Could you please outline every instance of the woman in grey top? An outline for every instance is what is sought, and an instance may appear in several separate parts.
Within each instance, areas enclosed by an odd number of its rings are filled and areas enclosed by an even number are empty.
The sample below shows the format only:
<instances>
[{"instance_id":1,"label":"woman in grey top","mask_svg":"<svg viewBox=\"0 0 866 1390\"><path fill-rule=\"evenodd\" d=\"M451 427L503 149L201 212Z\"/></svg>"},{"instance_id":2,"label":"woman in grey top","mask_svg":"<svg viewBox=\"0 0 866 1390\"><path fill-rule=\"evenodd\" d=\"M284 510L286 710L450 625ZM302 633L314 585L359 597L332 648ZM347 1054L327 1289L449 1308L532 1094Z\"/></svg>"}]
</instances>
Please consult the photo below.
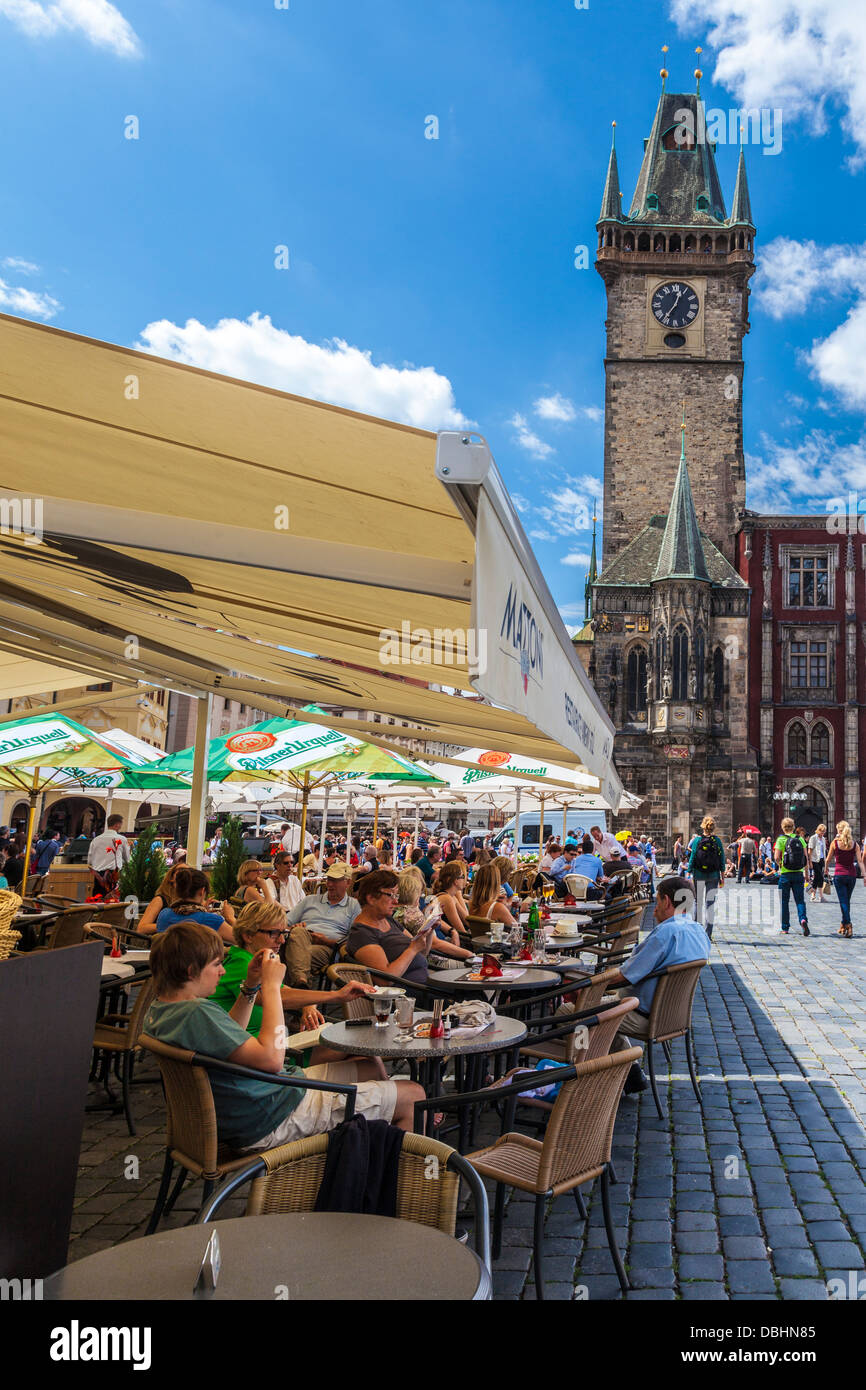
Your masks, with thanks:
<instances>
[{"instance_id":1,"label":"woman in grey top","mask_svg":"<svg viewBox=\"0 0 866 1390\"><path fill-rule=\"evenodd\" d=\"M425 984L428 976L427 955L435 937L432 928L412 936L395 922L392 915L398 905L398 876L390 870L375 870L358 883L357 892L362 909L352 924L346 943L346 954L360 964L403 977L410 983Z\"/></svg>"},{"instance_id":2,"label":"woman in grey top","mask_svg":"<svg viewBox=\"0 0 866 1390\"><path fill-rule=\"evenodd\" d=\"M825 890L828 897L830 896L830 886L825 880L825 867L827 854L826 825L821 824L808 840L810 879L810 900L814 903L816 899L822 902Z\"/></svg>"}]
</instances>

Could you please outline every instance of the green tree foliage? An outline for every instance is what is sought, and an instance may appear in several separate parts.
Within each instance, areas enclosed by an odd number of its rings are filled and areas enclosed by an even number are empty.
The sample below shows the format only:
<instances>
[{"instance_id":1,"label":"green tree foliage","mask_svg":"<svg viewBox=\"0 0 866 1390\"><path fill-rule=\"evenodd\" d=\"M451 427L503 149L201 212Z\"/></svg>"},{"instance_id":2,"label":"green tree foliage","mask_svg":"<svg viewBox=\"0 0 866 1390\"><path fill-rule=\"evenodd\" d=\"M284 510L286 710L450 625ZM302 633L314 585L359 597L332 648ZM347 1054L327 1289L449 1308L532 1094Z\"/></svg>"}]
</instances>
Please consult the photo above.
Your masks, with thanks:
<instances>
[{"instance_id":1,"label":"green tree foliage","mask_svg":"<svg viewBox=\"0 0 866 1390\"><path fill-rule=\"evenodd\" d=\"M136 899L143 909L155 895L167 870L166 862L160 847L156 846L157 829L155 825L148 825L140 832L130 853L129 861L122 868L119 876L118 887L121 899L132 897Z\"/></svg>"},{"instance_id":2,"label":"green tree foliage","mask_svg":"<svg viewBox=\"0 0 866 1390\"><path fill-rule=\"evenodd\" d=\"M210 877L212 894L221 901L228 899L237 891L237 875L241 864L249 857L243 848L242 822L239 817L231 816L223 826L221 842L214 859Z\"/></svg>"}]
</instances>

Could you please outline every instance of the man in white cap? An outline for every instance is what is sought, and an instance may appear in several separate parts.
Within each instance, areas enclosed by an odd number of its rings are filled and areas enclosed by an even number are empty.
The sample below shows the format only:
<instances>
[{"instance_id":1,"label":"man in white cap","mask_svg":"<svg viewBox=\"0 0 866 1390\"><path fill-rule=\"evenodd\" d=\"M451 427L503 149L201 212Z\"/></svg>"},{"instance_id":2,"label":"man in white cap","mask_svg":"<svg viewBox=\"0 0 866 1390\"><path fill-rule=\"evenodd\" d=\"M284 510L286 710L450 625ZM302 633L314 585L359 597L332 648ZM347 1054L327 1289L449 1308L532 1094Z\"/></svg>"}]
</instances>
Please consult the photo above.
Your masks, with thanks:
<instances>
[{"instance_id":1,"label":"man in white cap","mask_svg":"<svg viewBox=\"0 0 866 1390\"><path fill-rule=\"evenodd\" d=\"M308 988L311 974L324 971L347 936L355 918L361 911L360 903L348 894L351 869L343 862L334 862L325 873L326 893L308 895L295 907L287 913L286 922L291 931L284 951L290 984L296 988Z\"/></svg>"}]
</instances>

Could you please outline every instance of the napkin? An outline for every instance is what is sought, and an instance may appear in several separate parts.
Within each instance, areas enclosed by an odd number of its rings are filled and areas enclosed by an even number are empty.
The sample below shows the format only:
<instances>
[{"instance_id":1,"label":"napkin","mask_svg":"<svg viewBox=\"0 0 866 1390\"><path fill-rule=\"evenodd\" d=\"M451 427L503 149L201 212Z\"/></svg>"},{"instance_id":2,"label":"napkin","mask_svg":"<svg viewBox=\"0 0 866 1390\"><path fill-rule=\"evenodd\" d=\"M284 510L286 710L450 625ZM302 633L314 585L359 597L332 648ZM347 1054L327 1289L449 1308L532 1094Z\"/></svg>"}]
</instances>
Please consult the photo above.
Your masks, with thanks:
<instances>
[{"instance_id":1,"label":"napkin","mask_svg":"<svg viewBox=\"0 0 866 1390\"><path fill-rule=\"evenodd\" d=\"M496 958L490 955L484 954L479 973L483 978L501 977L503 972Z\"/></svg>"}]
</instances>

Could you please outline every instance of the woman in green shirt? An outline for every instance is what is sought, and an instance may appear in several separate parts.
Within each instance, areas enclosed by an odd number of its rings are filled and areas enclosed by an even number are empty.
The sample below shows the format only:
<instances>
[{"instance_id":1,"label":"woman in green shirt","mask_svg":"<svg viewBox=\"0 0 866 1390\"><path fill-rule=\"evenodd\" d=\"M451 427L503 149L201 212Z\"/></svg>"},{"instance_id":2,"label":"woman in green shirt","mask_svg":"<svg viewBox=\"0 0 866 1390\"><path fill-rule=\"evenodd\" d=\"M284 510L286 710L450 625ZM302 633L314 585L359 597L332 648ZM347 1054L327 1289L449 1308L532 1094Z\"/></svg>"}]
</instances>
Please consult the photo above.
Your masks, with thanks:
<instances>
[{"instance_id":1,"label":"woman in green shirt","mask_svg":"<svg viewBox=\"0 0 866 1390\"><path fill-rule=\"evenodd\" d=\"M229 1013L232 1009L246 981L250 963L258 952L269 949L278 952L288 932L285 922L285 911L279 904L254 902L246 905L239 914L234 929L235 943L227 952L223 960L224 971L211 998ZM300 1030L316 1029L326 1021L316 1005L327 1002L342 1002L373 992L372 986L353 981L336 991L313 991L282 986L280 992L284 1009L290 1012L300 1012ZM254 1002L246 1028L249 1034L258 1037L262 1024L262 1005ZM313 1051L313 1061L317 1063L347 1060L346 1055L326 1048L316 1047Z\"/></svg>"}]
</instances>

